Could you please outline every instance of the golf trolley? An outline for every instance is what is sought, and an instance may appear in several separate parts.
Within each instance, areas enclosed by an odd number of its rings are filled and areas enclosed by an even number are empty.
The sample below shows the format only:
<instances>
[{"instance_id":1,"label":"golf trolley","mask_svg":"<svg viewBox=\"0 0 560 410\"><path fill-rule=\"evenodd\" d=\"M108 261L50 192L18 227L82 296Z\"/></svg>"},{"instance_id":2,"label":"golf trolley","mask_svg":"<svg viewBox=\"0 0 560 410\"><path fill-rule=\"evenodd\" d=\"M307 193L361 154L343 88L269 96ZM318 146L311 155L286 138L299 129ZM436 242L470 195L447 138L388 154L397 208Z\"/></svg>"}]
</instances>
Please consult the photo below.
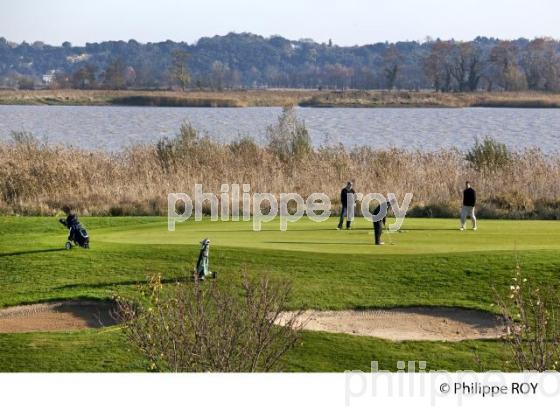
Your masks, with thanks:
<instances>
[{"instance_id":1,"label":"golf trolley","mask_svg":"<svg viewBox=\"0 0 560 410\"><path fill-rule=\"evenodd\" d=\"M65 248L68 250L72 249L72 247L77 246L81 247L85 249L89 249L89 236L86 229L77 222L69 226L66 220L60 218L59 222L68 228L69 233L67 243L66 241Z\"/></svg>"},{"instance_id":2,"label":"golf trolley","mask_svg":"<svg viewBox=\"0 0 560 410\"><path fill-rule=\"evenodd\" d=\"M209 254L210 240L207 238L200 242L201 246L195 272L195 279L200 280L205 280L206 278L210 278L217 279L217 272L211 272L209 269Z\"/></svg>"}]
</instances>

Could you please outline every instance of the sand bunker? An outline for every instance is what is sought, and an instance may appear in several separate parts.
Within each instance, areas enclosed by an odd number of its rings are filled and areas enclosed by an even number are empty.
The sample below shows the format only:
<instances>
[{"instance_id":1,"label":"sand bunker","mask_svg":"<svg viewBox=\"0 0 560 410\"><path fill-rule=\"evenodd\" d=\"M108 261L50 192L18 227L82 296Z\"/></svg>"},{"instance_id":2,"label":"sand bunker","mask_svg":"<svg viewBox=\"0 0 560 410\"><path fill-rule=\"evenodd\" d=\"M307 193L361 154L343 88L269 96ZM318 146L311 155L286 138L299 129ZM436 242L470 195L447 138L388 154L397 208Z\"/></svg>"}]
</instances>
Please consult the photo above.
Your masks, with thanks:
<instances>
[{"instance_id":1,"label":"sand bunker","mask_svg":"<svg viewBox=\"0 0 560 410\"><path fill-rule=\"evenodd\" d=\"M457 341L471 339L493 339L502 337L507 331L503 321L498 316L475 310L456 308L417 308L380 309L372 310L320 311L306 310L300 319L306 330L321 331L375 337L396 341L413 340L440 341ZM115 304L110 302L79 300L46 303L12 307L0 310L0 333L11 333L78 330L89 328L97 328L118 324L114 317ZM293 312L285 312L279 320L279 325L292 316Z\"/></svg>"},{"instance_id":2,"label":"sand bunker","mask_svg":"<svg viewBox=\"0 0 560 410\"><path fill-rule=\"evenodd\" d=\"M81 300L77 301L64 301L12 307L0 310L0 333L15 333L49 331L60 331L77 330L89 328L96 328L113 325L117 323L113 316L115 305L109 302Z\"/></svg>"},{"instance_id":3,"label":"sand bunker","mask_svg":"<svg viewBox=\"0 0 560 410\"><path fill-rule=\"evenodd\" d=\"M506 334L506 329L504 323L498 316L475 310L456 308L399 308L395 309L340 311L305 311L301 319L305 329L319 331L376 337L396 341L414 340L437 341L457 341L471 339L493 339L498 338ZM286 312L280 320L280 324L294 313Z\"/></svg>"}]
</instances>

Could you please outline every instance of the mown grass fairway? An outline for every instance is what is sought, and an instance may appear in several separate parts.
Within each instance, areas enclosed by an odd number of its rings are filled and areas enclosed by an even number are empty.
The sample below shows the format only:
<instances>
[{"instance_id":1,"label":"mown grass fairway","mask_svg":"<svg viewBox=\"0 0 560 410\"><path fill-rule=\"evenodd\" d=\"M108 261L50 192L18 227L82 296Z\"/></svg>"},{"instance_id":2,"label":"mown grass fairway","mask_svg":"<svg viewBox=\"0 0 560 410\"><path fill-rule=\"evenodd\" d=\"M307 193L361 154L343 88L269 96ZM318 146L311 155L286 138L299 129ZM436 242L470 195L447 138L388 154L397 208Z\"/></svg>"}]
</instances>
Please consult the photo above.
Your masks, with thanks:
<instances>
[{"instance_id":1,"label":"mown grass fairway","mask_svg":"<svg viewBox=\"0 0 560 410\"><path fill-rule=\"evenodd\" d=\"M134 226L101 231L97 239L101 241L134 244L175 245L197 245L202 238L211 237L213 247L231 247L310 252L377 255L398 254L443 254L457 252L530 250L535 249L560 249L560 224L548 221L484 221L479 230L475 232L469 229L463 232L458 232L458 220L412 219L406 220L400 232L384 234L384 239L388 247L373 247L372 225L363 218L358 218L352 230L337 231L335 219L319 223L304 219L295 223L289 223L287 231L279 232L279 220L263 224L261 232L254 232L252 222L214 222L210 221L178 223L174 232L168 232L166 224L155 222Z\"/></svg>"},{"instance_id":2,"label":"mown grass fairway","mask_svg":"<svg viewBox=\"0 0 560 410\"><path fill-rule=\"evenodd\" d=\"M320 224L305 220L289 225L287 232L279 232L277 220L264 225L262 232L253 232L251 222L190 222L178 224L175 232L168 232L165 218L82 218L92 237L92 250L63 250L66 232L55 218L0 217L0 307L51 300L82 298L109 298L116 293L133 294L150 273L160 272L167 283L183 277L195 266L199 240L208 237L212 240L210 260L212 270L218 270L221 284L237 284L243 269L252 274L289 278L293 283L292 306L319 309L365 308L399 306L458 306L494 311L494 288L506 292L517 262L526 277L552 287L560 286L560 222L542 221L480 221L479 231L458 232L456 220L430 219L407 219L400 233L384 234L385 247L374 247L369 223L359 218L353 231L337 231L335 219ZM314 371L339 371L349 369L368 369L372 360L378 360L385 369L396 370L396 360L426 360L430 369L478 369L476 355L486 369L511 369L503 343L496 341L394 343L371 338L334 334L306 332L302 344L287 356L285 363L287 370ZM146 363L126 345L118 328L107 328L102 330L60 333L0 334L0 371L119 371L146 370Z\"/></svg>"}]
</instances>

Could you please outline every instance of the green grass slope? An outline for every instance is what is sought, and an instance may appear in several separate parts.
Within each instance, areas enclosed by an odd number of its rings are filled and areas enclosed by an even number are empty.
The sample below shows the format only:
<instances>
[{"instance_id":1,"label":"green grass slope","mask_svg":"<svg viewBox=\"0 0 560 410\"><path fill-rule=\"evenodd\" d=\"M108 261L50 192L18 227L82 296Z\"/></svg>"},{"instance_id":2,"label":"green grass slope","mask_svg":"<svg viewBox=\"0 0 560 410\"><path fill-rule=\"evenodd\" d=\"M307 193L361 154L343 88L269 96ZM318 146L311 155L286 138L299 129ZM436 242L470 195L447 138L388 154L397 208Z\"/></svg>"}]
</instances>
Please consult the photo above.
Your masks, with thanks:
<instances>
[{"instance_id":1,"label":"green grass slope","mask_svg":"<svg viewBox=\"0 0 560 410\"><path fill-rule=\"evenodd\" d=\"M92 237L92 248L87 251L81 249L63 250L66 233L54 218L3 217L0 223L0 307L51 300L81 298L108 298L116 293L133 294L149 274L160 272L167 283L186 275L194 267L200 239L211 238L211 268L220 272L219 282L237 284L244 269L253 275L266 274L291 280L294 288L291 306L321 309L335 309L404 306L459 306L494 311L494 288L506 290L517 262L521 265L525 276L553 287L560 283L560 222L542 221L480 221L479 231L458 232L456 220L407 219L400 233L385 234L386 247L374 247L369 223L360 218L352 231L337 231L335 219L320 224L305 220L288 225L288 232L279 232L277 220L264 225L262 232L253 232L250 222L189 222L178 224L175 232L168 232L165 218L82 218ZM311 332L305 332L303 343L285 358L286 370L315 371L368 370L371 360L378 360L389 370L395 370L396 360L426 360L430 369L477 369L475 357L479 357L485 367L496 369L510 369L502 343L490 341L451 343L421 342L393 343L372 338ZM120 371L145 370L145 364L126 344L119 329L111 328L97 331L0 335L0 371Z\"/></svg>"}]
</instances>

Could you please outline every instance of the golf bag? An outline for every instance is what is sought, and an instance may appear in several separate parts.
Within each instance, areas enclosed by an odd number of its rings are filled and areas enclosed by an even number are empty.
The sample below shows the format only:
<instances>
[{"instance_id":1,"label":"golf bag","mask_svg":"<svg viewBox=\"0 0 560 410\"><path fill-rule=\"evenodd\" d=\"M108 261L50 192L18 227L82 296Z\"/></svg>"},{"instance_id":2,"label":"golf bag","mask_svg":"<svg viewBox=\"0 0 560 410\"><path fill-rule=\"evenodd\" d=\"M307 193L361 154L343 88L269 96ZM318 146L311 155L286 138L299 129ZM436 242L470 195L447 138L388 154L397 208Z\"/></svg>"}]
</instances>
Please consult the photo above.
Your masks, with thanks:
<instances>
[{"instance_id":1,"label":"golf bag","mask_svg":"<svg viewBox=\"0 0 560 410\"><path fill-rule=\"evenodd\" d=\"M196 270L196 274L199 280L203 280L208 277L215 278L217 277L217 272L209 272L209 252L210 240L207 238L200 242L201 246L197 263Z\"/></svg>"},{"instance_id":2,"label":"golf bag","mask_svg":"<svg viewBox=\"0 0 560 410\"><path fill-rule=\"evenodd\" d=\"M71 214L67 219L60 219L59 222L69 229L68 240L65 245L65 248L69 250L74 246L79 246L88 250L89 246L89 236L86 229L79 223L75 215Z\"/></svg>"}]
</instances>

